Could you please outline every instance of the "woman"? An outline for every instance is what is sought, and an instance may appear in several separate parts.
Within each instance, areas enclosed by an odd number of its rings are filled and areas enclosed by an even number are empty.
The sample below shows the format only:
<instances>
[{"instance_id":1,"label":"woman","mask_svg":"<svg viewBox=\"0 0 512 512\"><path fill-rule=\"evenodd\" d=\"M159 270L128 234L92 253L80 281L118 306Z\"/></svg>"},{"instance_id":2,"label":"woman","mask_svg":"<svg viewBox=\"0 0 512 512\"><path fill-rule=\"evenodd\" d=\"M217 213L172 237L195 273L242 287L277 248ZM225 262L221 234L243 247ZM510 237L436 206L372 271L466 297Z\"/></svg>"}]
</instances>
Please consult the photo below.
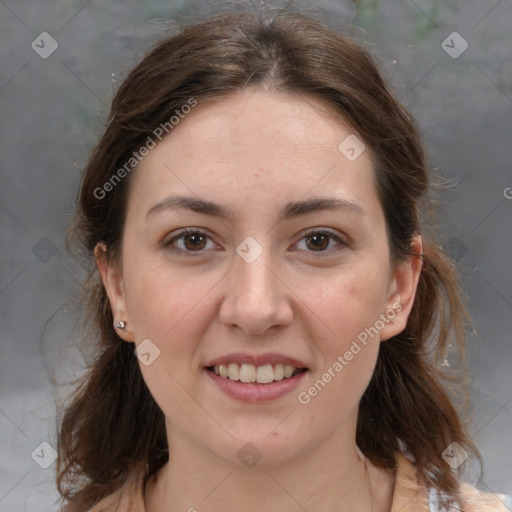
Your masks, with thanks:
<instances>
[{"instance_id":1,"label":"woman","mask_svg":"<svg viewBox=\"0 0 512 512\"><path fill-rule=\"evenodd\" d=\"M443 385L455 379L438 368L452 342L464 362L464 311L454 269L420 224L421 206L427 206L428 170L419 134L406 110L393 98L367 51L308 16L297 13L238 9L195 23L157 45L127 77L113 100L108 126L85 169L71 241L82 247L93 263L88 288L90 335L99 341L98 356L64 412L59 429L58 485L68 511L155 511L284 510L386 512L436 510L505 510L506 497L480 492L459 477L470 452L480 457Z\"/></svg>"}]
</instances>

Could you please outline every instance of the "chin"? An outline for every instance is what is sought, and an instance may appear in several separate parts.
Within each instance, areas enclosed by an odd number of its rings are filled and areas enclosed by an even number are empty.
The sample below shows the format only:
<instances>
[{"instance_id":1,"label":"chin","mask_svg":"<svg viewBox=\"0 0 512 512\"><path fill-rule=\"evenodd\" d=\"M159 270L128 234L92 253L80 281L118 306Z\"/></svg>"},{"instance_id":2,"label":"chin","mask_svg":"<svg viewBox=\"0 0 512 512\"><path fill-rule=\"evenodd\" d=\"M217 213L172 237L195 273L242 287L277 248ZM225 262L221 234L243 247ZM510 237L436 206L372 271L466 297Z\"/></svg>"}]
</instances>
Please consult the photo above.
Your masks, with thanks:
<instances>
[{"instance_id":1,"label":"chin","mask_svg":"<svg viewBox=\"0 0 512 512\"><path fill-rule=\"evenodd\" d=\"M224 460L229 464L249 468L254 466L263 467L273 467L285 465L291 463L309 443L309 440L299 439L284 432L278 433L267 428L257 430L253 428L245 430L244 435L234 436L224 440L221 447L214 449L216 455ZM275 429L279 422L276 422L273 427Z\"/></svg>"}]
</instances>

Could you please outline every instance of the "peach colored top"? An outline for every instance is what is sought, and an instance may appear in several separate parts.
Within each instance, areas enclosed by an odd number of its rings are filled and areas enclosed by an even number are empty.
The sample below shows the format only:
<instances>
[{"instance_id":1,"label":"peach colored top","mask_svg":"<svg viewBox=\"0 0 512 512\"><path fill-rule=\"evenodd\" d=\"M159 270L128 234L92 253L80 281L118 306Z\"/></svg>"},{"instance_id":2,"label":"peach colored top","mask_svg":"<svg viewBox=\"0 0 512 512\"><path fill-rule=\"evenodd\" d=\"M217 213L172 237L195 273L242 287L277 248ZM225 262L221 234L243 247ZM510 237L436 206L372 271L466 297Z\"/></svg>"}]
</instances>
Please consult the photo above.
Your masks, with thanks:
<instances>
[{"instance_id":1,"label":"peach colored top","mask_svg":"<svg viewBox=\"0 0 512 512\"><path fill-rule=\"evenodd\" d=\"M438 504L439 494L433 489L429 489L418 484L414 463L398 451L395 455L396 464L396 477L392 503L391 512L441 512ZM138 475L134 474L121 489L108 496L95 505L89 512L145 512L144 499L145 475ZM506 512L512 510L512 497L501 494L486 493L478 490L473 486L467 483L461 483L461 489L469 504L469 512Z\"/></svg>"}]
</instances>

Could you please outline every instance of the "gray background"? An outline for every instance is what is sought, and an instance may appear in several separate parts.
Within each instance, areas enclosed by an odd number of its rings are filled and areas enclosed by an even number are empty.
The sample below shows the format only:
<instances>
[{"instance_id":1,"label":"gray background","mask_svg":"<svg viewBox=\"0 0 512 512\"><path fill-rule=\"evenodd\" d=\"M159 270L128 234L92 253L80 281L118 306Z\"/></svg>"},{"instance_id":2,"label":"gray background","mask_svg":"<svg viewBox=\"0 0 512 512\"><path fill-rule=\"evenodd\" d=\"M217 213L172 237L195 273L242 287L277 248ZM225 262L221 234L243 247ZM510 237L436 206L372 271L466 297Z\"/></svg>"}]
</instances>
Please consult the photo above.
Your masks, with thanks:
<instances>
[{"instance_id":1,"label":"gray background","mask_svg":"<svg viewBox=\"0 0 512 512\"><path fill-rule=\"evenodd\" d=\"M65 249L63 235L73 209L79 175L76 168L82 167L102 127L112 94L127 70L141 58L149 43L162 36L163 22L183 14L203 11L207 5L199 0L181 1L0 0L0 112L1 152L0 221L1 225L0 272L1 352L0 363L0 511L55 511L54 464L43 470L35 461L49 461L49 448L37 448L43 441L55 446L55 402L66 395L68 377L79 370L79 357L73 347L74 334L68 335L76 314L70 297L77 292L82 274ZM511 270L512 228L511 172L512 120L512 6L510 1L365 0L355 4L341 0L300 3L323 11L334 29L353 22L352 34L367 45L379 59L396 92L418 120L438 173L450 180L453 190L436 195L440 203L439 223L444 245L457 261L468 292L476 333L468 336L473 383L474 419L471 430L485 458L485 473L476 486L484 490L512 494L512 444L510 440L512 405L511 347L512 315ZM59 43L56 51L44 60L30 45L45 30ZM470 45L462 55L453 59L440 45L455 30ZM48 375L56 377L59 387L53 390Z\"/></svg>"}]
</instances>

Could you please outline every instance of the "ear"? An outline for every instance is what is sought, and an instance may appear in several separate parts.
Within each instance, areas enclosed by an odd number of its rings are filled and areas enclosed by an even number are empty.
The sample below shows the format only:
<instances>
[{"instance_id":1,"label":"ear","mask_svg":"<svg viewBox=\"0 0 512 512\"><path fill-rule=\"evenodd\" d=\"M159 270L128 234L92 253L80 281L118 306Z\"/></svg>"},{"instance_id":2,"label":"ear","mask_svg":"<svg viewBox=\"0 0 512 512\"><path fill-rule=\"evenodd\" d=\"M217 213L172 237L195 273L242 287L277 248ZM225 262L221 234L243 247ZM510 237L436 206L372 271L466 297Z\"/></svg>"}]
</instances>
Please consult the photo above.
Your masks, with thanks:
<instances>
[{"instance_id":1,"label":"ear","mask_svg":"<svg viewBox=\"0 0 512 512\"><path fill-rule=\"evenodd\" d=\"M420 235L416 235L413 240L411 246L411 250L413 254L407 261L400 262L395 270L390 286L390 290L384 314L387 320L384 327L380 333L380 340L384 341L398 334L404 330L413 305L420 276L422 267L422 240Z\"/></svg>"},{"instance_id":2,"label":"ear","mask_svg":"<svg viewBox=\"0 0 512 512\"><path fill-rule=\"evenodd\" d=\"M114 322L124 321L127 326L123 329L115 329L119 337L126 341L130 342L134 341L125 294L121 268L119 264L114 264L108 260L106 246L102 243L98 243L94 250L94 254L97 266L104 286L108 296Z\"/></svg>"}]
</instances>

